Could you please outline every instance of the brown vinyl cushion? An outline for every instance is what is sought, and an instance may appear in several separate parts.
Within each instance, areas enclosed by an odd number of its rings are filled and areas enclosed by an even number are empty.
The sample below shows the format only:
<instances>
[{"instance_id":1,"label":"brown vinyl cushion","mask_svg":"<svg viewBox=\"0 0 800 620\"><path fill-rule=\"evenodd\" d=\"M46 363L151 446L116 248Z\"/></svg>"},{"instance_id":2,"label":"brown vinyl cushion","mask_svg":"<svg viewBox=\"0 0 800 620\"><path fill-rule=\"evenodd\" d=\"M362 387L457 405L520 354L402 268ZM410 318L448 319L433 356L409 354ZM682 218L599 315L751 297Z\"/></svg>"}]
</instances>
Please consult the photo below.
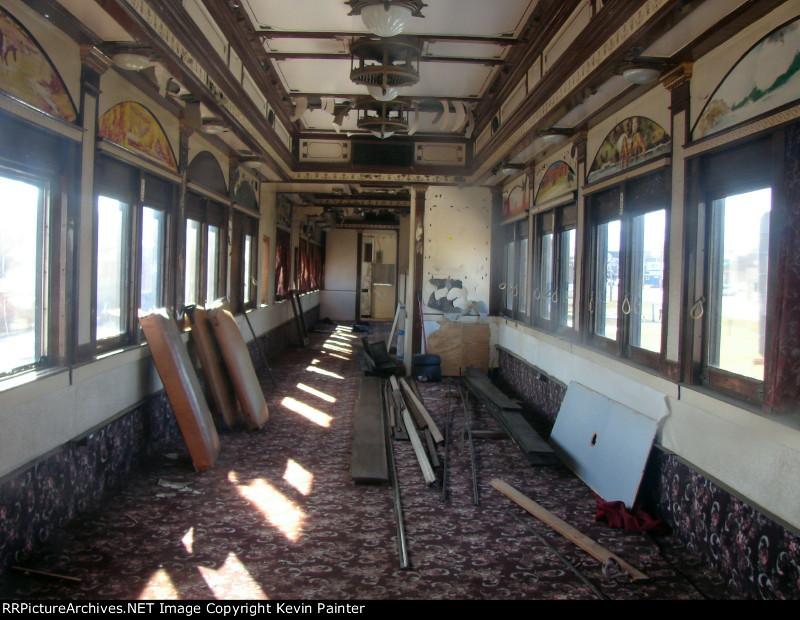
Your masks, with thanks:
<instances>
[{"instance_id":1,"label":"brown vinyl cushion","mask_svg":"<svg viewBox=\"0 0 800 620\"><path fill-rule=\"evenodd\" d=\"M232 428L242 421L240 416L232 383L226 367L223 362L218 344L205 309L196 307L186 308L192 328L191 335L211 397L212 403L217 413L221 415L226 425Z\"/></svg>"},{"instance_id":2,"label":"brown vinyl cushion","mask_svg":"<svg viewBox=\"0 0 800 620\"><path fill-rule=\"evenodd\" d=\"M262 427L267 421L269 416L268 408L246 344L237 324L230 312L219 307L208 311L208 316L221 351L235 390L245 421L249 428L254 429Z\"/></svg>"},{"instance_id":3,"label":"brown vinyl cushion","mask_svg":"<svg viewBox=\"0 0 800 620\"><path fill-rule=\"evenodd\" d=\"M198 378L190 361L187 350L175 322L168 317L165 309L160 309L152 314L139 318L155 364L196 470L203 471L213 466L219 453L219 438L216 430Z\"/></svg>"}]
</instances>

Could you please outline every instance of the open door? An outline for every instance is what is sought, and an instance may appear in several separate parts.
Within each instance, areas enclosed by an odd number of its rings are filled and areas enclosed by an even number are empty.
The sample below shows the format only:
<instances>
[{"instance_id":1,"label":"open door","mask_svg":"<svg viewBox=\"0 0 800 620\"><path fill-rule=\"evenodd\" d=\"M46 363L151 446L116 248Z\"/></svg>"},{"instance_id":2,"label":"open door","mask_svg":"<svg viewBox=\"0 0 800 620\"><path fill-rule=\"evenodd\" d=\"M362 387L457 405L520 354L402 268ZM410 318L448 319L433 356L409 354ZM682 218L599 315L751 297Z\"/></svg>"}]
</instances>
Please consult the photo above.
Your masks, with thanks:
<instances>
[{"instance_id":1,"label":"open door","mask_svg":"<svg viewBox=\"0 0 800 620\"><path fill-rule=\"evenodd\" d=\"M358 268L359 295L358 312L358 320L393 320L397 301L397 273L398 237L396 231L374 231L360 235L360 248Z\"/></svg>"}]
</instances>

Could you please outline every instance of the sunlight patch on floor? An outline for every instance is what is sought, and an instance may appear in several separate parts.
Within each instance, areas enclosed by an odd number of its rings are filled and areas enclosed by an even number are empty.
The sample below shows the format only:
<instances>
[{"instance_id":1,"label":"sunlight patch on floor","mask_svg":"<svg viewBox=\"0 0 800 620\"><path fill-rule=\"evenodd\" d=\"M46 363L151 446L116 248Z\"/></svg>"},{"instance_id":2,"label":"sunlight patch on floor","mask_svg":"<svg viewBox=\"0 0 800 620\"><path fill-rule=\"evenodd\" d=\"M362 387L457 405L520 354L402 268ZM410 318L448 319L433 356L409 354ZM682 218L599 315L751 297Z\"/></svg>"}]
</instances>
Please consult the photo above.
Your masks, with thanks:
<instances>
[{"instance_id":1,"label":"sunlight patch on floor","mask_svg":"<svg viewBox=\"0 0 800 620\"><path fill-rule=\"evenodd\" d=\"M247 600L268 600L267 596L257 582L235 554L230 552L223 565L217 569L200 566L197 567L207 585L217 600L230 600L234 599Z\"/></svg>"},{"instance_id":2,"label":"sunlight patch on floor","mask_svg":"<svg viewBox=\"0 0 800 620\"><path fill-rule=\"evenodd\" d=\"M193 552L194 533L194 529L192 526L181 540L188 554L192 554Z\"/></svg>"},{"instance_id":3,"label":"sunlight patch on floor","mask_svg":"<svg viewBox=\"0 0 800 620\"><path fill-rule=\"evenodd\" d=\"M309 495L312 487L314 478L313 474L304 468L298 463L292 459L288 459L283 479L303 495Z\"/></svg>"},{"instance_id":4,"label":"sunlight patch on floor","mask_svg":"<svg viewBox=\"0 0 800 620\"><path fill-rule=\"evenodd\" d=\"M336 373L322 369L312 365L307 367L306 371L312 372L326 376L342 380L346 379L344 377Z\"/></svg>"},{"instance_id":5,"label":"sunlight patch on floor","mask_svg":"<svg viewBox=\"0 0 800 620\"><path fill-rule=\"evenodd\" d=\"M333 418L329 415L317 409L290 397L286 397L281 401L281 405L294 412L299 414L318 425L324 427L329 427Z\"/></svg>"},{"instance_id":6,"label":"sunlight patch on floor","mask_svg":"<svg viewBox=\"0 0 800 620\"><path fill-rule=\"evenodd\" d=\"M244 498L251 502L264 517L268 523L280 531L289 541L296 542L302 533L303 525L306 519L306 514L300 507L289 499L264 479L256 479L245 485L239 484L238 477L235 472L230 472L228 478L236 487L237 492Z\"/></svg>"},{"instance_id":7,"label":"sunlight patch on floor","mask_svg":"<svg viewBox=\"0 0 800 620\"><path fill-rule=\"evenodd\" d=\"M138 597L139 600L166 599L174 600L180 599L180 595L169 575L164 569L158 569L151 577Z\"/></svg>"},{"instance_id":8,"label":"sunlight patch on floor","mask_svg":"<svg viewBox=\"0 0 800 620\"><path fill-rule=\"evenodd\" d=\"M331 403L335 403L337 399L334 397L324 392L318 390L312 387L302 383L299 383L295 386L299 389L307 393L317 397L327 402Z\"/></svg>"}]
</instances>

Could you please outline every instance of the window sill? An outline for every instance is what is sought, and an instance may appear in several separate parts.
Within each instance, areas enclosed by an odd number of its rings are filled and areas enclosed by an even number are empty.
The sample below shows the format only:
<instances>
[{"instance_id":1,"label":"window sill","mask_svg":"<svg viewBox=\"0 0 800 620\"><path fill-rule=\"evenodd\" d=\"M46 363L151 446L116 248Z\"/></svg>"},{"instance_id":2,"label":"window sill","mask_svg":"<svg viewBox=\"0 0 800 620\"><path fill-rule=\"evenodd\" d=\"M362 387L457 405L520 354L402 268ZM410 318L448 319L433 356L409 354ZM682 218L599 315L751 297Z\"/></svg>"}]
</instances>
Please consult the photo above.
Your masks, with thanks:
<instances>
[{"instance_id":1,"label":"window sill","mask_svg":"<svg viewBox=\"0 0 800 620\"><path fill-rule=\"evenodd\" d=\"M37 370L32 370L8 377L0 381L0 394L2 394L2 409L12 408L41 395L60 388L68 387L70 383L70 373L67 367L60 366Z\"/></svg>"}]
</instances>

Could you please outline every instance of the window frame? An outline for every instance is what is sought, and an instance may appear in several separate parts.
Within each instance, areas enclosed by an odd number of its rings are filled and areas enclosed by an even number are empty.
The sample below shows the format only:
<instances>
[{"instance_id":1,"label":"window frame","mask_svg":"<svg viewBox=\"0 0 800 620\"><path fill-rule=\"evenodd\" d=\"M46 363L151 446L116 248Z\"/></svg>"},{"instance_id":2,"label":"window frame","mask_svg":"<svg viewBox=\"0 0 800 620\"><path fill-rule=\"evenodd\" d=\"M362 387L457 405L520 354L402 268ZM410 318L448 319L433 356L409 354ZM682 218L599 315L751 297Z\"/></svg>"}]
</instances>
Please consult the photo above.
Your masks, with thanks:
<instances>
[{"instance_id":1,"label":"window frame","mask_svg":"<svg viewBox=\"0 0 800 620\"><path fill-rule=\"evenodd\" d=\"M501 237L502 251L501 257L502 263L502 282L498 285L500 290L500 305L502 314L518 322L529 323L531 299L530 292L530 268L532 264L532 256L530 218L527 211L524 217L502 223ZM511 263L513 267L513 272L509 278L509 248L513 253ZM518 294L521 289L524 295Z\"/></svg>"},{"instance_id":2,"label":"window frame","mask_svg":"<svg viewBox=\"0 0 800 620\"><path fill-rule=\"evenodd\" d=\"M710 365L709 358L709 341L715 329L710 323L712 317L709 311L711 291L715 286L710 273L715 259L713 255L714 243L713 205L717 200L769 187L772 191L769 228L768 267L766 302L766 315L770 316L775 307L777 296L775 286L777 263L777 237L782 224L779 205L783 188L784 131L780 128L771 132L754 136L719 149L699 154L688 162L691 178L689 207L691 237L687 241L688 258L693 266L687 288L686 323L688 327L685 338L686 353L683 366L684 379L687 383L705 387L716 392L760 407L764 406L764 391L769 371L771 326L768 320L765 329L764 373L761 380Z\"/></svg>"},{"instance_id":3,"label":"window frame","mask_svg":"<svg viewBox=\"0 0 800 620\"><path fill-rule=\"evenodd\" d=\"M187 244L185 234L187 223L190 219L199 223L199 238L197 262L197 278L194 305L205 306L217 299L227 295L227 265L229 238L228 232L230 227L228 206L194 191L187 190L183 221L184 241L182 250L183 270L181 281L181 292L182 306L187 307L185 291L187 271L186 258ZM216 271L216 288L213 299L208 299L208 266L209 232L210 227L217 227L219 244L217 252Z\"/></svg>"},{"instance_id":4,"label":"window frame","mask_svg":"<svg viewBox=\"0 0 800 620\"><path fill-rule=\"evenodd\" d=\"M584 257L584 276L582 297L585 301L584 342L606 353L663 372L666 367L667 314L669 294L668 261L671 208L671 166L665 166L653 172L636 176L589 195L586 204L586 233ZM660 343L658 352L632 344L632 293L636 278L633 273L634 257L634 221L638 216L665 210L665 222L663 256ZM600 249L598 233L599 227L619 220L620 232L617 279L618 278L616 306L617 314L615 338L610 338L597 332L598 317L596 292L599 281L597 258Z\"/></svg>"},{"instance_id":5,"label":"window frame","mask_svg":"<svg viewBox=\"0 0 800 620\"><path fill-rule=\"evenodd\" d=\"M168 267L172 262L170 254L172 250L171 238L178 188L174 182L161 178L131 164L97 152L95 163L94 201L93 218L93 258L91 320L91 349L94 356L118 349L143 343L143 335L138 322L141 301L142 265L142 222L144 209L149 208L163 213L164 219L161 243L161 272L159 276L159 296L165 306L170 306L173 286L173 277ZM98 283L97 279L99 242L99 200L102 196L125 203L127 208L122 236L124 258L121 275L125 280L120 311L122 332L106 338L98 338L97 331L98 307ZM166 195L150 192L151 184L166 191Z\"/></svg>"}]
</instances>

